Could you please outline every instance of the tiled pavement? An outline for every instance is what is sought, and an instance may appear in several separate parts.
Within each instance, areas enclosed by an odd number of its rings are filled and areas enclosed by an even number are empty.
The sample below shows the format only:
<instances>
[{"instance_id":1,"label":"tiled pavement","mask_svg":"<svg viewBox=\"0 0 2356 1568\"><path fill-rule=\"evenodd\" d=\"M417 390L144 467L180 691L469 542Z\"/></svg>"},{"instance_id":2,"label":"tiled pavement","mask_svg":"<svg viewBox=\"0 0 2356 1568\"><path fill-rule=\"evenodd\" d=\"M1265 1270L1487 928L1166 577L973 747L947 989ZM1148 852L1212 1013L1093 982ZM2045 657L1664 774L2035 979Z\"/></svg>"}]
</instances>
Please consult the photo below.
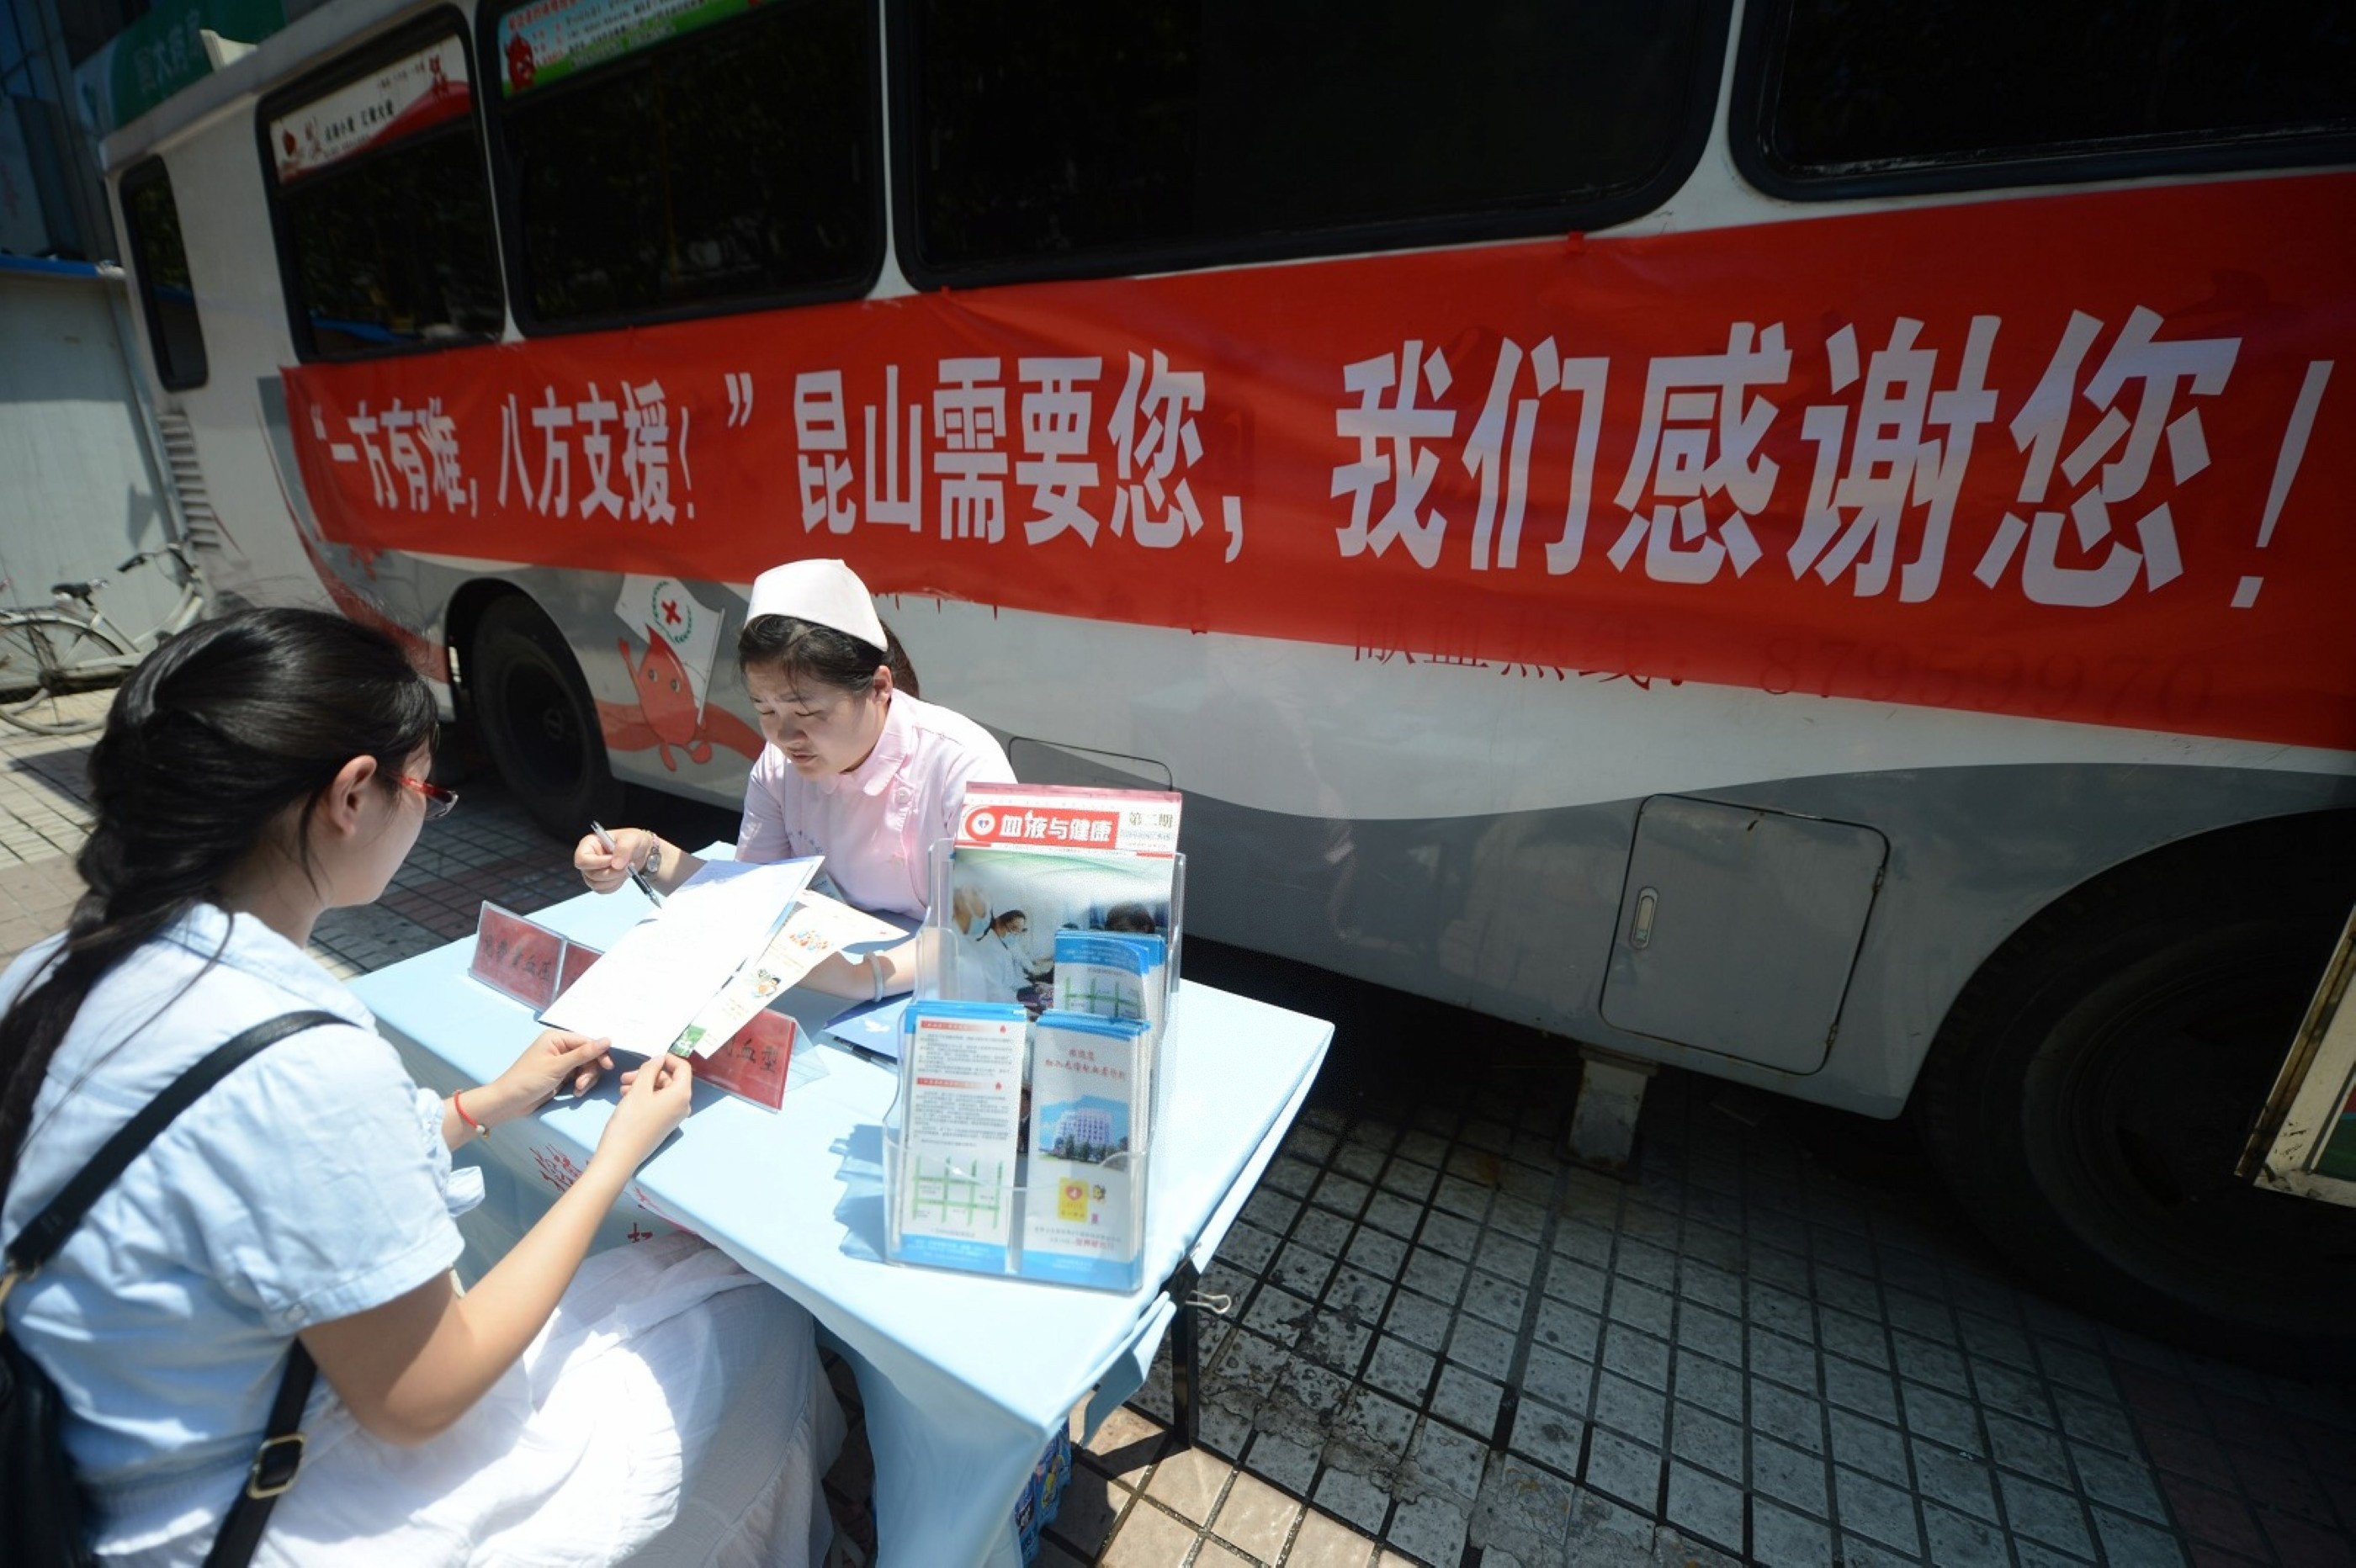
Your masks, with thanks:
<instances>
[{"instance_id":1,"label":"tiled pavement","mask_svg":"<svg viewBox=\"0 0 2356 1568\"><path fill-rule=\"evenodd\" d=\"M1203 1446L1170 1446L1167 1367L1083 1451L1044 1562L1358 1568L1411 1562L1489 1568L1652 1563L2126 1565L2356 1564L2356 1406L2345 1393L2185 1355L2046 1303L2011 1276L1933 1187L1901 1131L1674 1072L1655 1080L1631 1178L1613 1181L1563 1162L1567 1048L1489 1022L1196 943L1188 972L1341 1020L1336 1050L1308 1110L1203 1285L1233 1299L1227 1318L1205 1321ZM484 897L526 912L573 891L565 855L483 773L455 816L429 827L384 901L323 920L314 947L337 973L361 973L466 932ZM0 733L0 956L61 924L79 888L69 859L86 824L85 737L54 740ZM828 1486L848 1540L864 1539L865 1445L855 1440Z\"/></svg>"}]
</instances>

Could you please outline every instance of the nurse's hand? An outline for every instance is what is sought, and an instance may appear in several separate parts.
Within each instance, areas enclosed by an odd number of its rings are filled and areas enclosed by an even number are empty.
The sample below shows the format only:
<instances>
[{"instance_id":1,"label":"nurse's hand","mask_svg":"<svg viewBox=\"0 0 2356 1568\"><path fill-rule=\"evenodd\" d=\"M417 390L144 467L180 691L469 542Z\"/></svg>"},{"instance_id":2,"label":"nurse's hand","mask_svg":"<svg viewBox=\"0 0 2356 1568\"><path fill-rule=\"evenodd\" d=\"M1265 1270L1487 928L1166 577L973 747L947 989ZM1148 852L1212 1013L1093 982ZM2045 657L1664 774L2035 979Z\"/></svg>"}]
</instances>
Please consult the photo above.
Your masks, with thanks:
<instances>
[{"instance_id":1,"label":"nurse's hand","mask_svg":"<svg viewBox=\"0 0 2356 1568\"><path fill-rule=\"evenodd\" d=\"M659 840L658 836L645 829L626 827L609 830L613 847L609 851L593 833L578 840L573 862L591 890L602 894L614 891L626 881L631 869L644 867Z\"/></svg>"}]
</instances>

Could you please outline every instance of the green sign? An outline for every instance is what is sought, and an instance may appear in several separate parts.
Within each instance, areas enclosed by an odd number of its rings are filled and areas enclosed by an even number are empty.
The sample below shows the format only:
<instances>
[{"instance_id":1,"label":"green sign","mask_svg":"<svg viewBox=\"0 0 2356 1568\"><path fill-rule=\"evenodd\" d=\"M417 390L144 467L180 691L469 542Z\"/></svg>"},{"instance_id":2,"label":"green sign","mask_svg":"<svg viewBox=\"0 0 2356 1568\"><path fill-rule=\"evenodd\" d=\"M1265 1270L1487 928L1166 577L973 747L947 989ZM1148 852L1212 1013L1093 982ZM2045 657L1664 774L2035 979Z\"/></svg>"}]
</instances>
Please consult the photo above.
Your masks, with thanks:
<instances>
[{"instance_id":1,"label":"green sign","mask_svg":"<svg viewBox=\"0 0 2356 1568\"><path fill-rule=\"evenodd\" d=\"M286 26L284 0L161 0L81 65L75 72L77 92L85 123L101 136L129 123L211 72L217 52L231 58Z\"/></svg>"}]
</instances>

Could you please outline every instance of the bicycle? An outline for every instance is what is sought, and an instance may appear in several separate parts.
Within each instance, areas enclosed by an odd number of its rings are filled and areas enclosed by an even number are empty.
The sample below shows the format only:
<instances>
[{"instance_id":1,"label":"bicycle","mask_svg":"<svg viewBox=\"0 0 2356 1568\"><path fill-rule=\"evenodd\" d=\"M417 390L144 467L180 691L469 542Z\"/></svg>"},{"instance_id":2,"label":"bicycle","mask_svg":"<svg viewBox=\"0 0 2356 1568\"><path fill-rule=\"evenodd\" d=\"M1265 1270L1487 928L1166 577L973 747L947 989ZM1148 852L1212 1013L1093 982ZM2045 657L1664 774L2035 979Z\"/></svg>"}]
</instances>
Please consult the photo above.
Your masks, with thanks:
<instances>
[{"instance_id":1,"label":"bicycle","mask_svg":"<svg viewBox=\"0 0 2356 1568\"><path fill-rule=\"evenodd\" d=\"M168 556L180 569L181 599L155 627L144 634L130 635L107 619L96 598L110 578L53 583L51 606L0 608L0 720L31 733L56 735L80 733L100 727L104 715L65 706L63 699L116 682L153 648L194 624L204 613L207 596L202 569L177 541L132 556L117 569L117 576ZM0 577L0 592L7 590L9 580Z\"/></svg>"}]
</instances>

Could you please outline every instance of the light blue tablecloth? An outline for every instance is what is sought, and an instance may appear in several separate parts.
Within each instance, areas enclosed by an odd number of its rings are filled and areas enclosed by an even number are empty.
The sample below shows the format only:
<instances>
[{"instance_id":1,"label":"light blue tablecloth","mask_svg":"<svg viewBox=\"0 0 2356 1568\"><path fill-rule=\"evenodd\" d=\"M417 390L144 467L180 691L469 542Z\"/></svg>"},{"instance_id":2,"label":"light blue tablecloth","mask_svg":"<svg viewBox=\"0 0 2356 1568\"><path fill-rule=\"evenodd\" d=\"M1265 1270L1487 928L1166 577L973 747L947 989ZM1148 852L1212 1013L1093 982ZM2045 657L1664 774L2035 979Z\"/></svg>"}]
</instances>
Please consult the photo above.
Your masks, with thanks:
<instances>
[{"instance_id":1,"label":"light blue tablecloth","mask_svg":"<svg viewBox=\"0 0 2356 1568\"><path fill-rule=\"evenodd\" d=\"M880 1125L896 1091L892 1071L830 1047L817 1047L825 1075L790 1092L775 1114L701 1086L691 1120L648 1162L606 1228L606 1243L653 1231L657 1216L698 1232L806 1307L857 1369L873 1457L880 1568L1013 1564L1012 1506L1050 1436L1085 1399L1093 1423L1132 1391L1172 1315L1160 1285L1187 1255L1205 1267L1299 1109L1331 1040L1331 1024L1194 984L1183 984L1166 1051L1172 1092L1153 1170L1146 1289L1126 1296L895 1266L880 1261L884 1230ZM445 1093L497 1075L537 1031L530 1010L469 978L470 938L377 972L353 984L422 1083ZM583 1103L562 1102L468 1149L485 1166L487 1201L462 1222L477 1270L505 1251L586 1160L610 1112L614 1089L604 1085ZM609 945L646 908L627 889L604 899L585 894L534 917L591 945ZM840 1004L814 997L798 1013L812 1027Z\"/></svg>"}]
</instances>

